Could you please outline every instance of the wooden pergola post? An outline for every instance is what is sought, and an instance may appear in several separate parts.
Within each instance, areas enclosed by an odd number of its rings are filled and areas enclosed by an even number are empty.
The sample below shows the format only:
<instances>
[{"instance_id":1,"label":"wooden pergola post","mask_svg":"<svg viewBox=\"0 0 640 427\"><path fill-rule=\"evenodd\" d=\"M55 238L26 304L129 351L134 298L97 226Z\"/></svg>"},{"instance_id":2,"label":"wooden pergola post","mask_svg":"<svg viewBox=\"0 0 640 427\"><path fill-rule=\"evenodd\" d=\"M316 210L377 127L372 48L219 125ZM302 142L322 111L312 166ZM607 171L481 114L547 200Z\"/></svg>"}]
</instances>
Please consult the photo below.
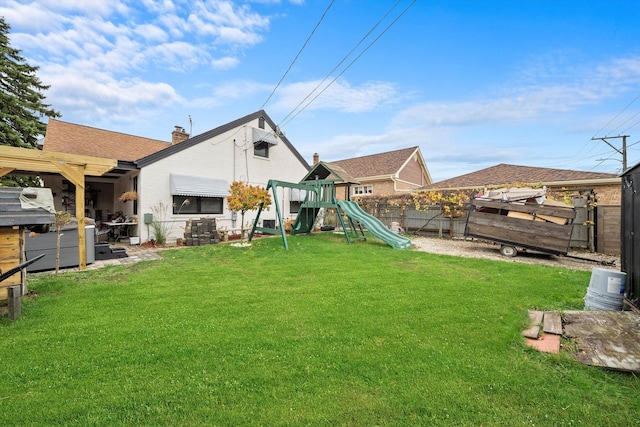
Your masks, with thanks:
<instances>
[{"instance_id":1,"label":"wooden pergola post","mask_svg":"<svg viewBox=\"0 0 640 427\"><path fill-rule=\"evenodd\" d=\"M75 215L78 222L78 239L79 261L79 267L81 270L86 268L86 234L84 224L85 216L85 212L84 208L85 204L85 167L81 165L77 165L57 164L61 174L68 180L75 185L75 189L76 211Z\"/></svg>"}]
</instances>

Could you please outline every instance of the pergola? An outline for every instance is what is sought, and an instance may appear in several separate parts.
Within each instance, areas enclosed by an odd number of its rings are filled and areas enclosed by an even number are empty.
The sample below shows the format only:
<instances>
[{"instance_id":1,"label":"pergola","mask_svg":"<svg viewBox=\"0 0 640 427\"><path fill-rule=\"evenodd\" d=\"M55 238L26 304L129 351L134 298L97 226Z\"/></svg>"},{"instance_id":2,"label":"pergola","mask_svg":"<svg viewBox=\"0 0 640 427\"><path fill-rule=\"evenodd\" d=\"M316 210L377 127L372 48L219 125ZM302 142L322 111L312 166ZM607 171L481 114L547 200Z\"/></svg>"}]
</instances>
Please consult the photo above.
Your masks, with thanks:
<instances>
[{"instance_id":1,"label":"pergola","mask_svg":"<svg viewBox=\"0 0 640 427\"><path fill-rule=\"evenodd\" d=\"M35 149L18 148L6 146L0 146L0 177L10 173L30 172L47 173L58 173L75 185L76 210L75 215L78 221L78 234L79 268L82 270L86 269L86 244L84 223L85 215L85 176L101 176L117 166L117 160L70 154L65 153L47 152Z\"/></svg>"}]
</instances>

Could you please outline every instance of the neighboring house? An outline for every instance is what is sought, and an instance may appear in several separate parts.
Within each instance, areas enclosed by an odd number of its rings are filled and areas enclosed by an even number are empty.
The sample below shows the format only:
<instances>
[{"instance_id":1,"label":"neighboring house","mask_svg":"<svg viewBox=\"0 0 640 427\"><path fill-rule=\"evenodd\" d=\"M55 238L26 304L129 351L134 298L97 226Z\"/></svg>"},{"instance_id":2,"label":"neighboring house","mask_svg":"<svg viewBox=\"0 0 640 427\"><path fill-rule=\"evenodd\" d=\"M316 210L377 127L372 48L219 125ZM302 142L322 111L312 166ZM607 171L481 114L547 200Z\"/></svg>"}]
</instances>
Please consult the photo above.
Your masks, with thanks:
<instances>
[{"instance_id":1,"label":"neighboring house","mask_svg":"<svg viewBox=\"0 0 640 427\"><path fill-rule=\"evenodd\" d=\"M458 190L481 191L487 188L496 188L513 185L529 185L536 184L546 186L549 192L561 192L570 197L574 205L578 209L572 236L572 247L582 247L609 254L620 254L620 226L621 180L619 176L610 173L590 172L562 169L545 168L504 164L499 164L488 168L434 183L423 188L427 190ZM591 223L595 227L588 227Z\"/></svg>"},{"instance_id":2,"label":"neighboring house","mask_svg":"<svg viewBox=\"0 0 640 427\"><path fill-rule=\"evenodd\" d=\"M165 223L170 231L169 241L182 236L185 220L205 217L216 218L219 228L240 229L239 216L228 210L226 200L231 182L237 180L265 187L269 179L298 182L309 170L309 165L283 134L276 132L276 124L261 110L191 138L179 126L173 131L171 143L69 124L61 128L59 120L50 121L52 133L48 128L43 150L82 153L89 149L92 156L118 159L118 167L103 177L86 181L86 215L107 222L117 211L138 222L130 232L145 241L149 239L150 229L143 221L153 215L154 219ZM44 177L45 183L57 193L56 204L66 209L73 201L66 198L69 188L60 177ZM127 191L136 191L137 199L133 201L122 201L118 198ZM275 220L275 209L271 209L261 216L267 221ZM283 196L283 216L290 216L287 198ZM245 217L245 221L252 222L254 217L250 211Z\"/></svg>"},{"instance_id":3,"label":"neighboring house","mask_svg":"<svg viewBox=\"0 0 640 427\"><path fill-rule=\"evenodd\" d=\"M320 162L318 156L314 154L314 166L303 180L318 179L334 179L336 183L336 196L339 200L357 196L377 195L377 196L409 193L431 183L430 175L419 147L411 147L404 149L330 162Z\"/></svg>"}]
</instances>

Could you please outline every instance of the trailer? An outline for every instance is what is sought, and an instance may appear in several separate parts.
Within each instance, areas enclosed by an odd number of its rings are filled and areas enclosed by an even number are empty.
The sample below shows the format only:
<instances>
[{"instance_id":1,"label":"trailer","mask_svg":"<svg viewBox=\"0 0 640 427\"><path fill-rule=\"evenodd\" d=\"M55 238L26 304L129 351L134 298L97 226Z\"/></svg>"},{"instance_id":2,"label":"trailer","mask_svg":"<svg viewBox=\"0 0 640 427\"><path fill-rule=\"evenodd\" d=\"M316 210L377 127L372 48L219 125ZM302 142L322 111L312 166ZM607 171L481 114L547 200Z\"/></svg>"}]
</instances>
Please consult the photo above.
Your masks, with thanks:
<instances>
[{"instance_id":1,"label":"trailer","mask_svg":"<svg viewBox=\"0 0 640 427\"><path fill-rule=\"evenodd\" d=\"M560 202L547 199L543 191L538 193L520 193L526 195L512 198L506 197L504 193L492 197L478 196L471 201L465 228L465 236L477 238L500 243L500 253L505 256L515 257L519 250L531 250L556 255L567 255L571 237L573 221L576 215L575 208Z\"/></svg>"}]
</instances>

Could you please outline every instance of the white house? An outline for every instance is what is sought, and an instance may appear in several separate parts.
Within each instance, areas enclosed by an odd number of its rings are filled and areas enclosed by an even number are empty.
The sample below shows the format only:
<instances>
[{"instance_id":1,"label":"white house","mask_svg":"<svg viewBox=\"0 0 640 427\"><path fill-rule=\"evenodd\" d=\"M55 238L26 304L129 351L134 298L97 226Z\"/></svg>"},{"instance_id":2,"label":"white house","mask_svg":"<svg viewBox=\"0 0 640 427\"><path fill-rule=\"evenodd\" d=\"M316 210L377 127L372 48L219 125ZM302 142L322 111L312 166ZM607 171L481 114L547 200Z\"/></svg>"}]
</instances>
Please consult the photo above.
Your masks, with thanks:
<instances>
[{"instance_id":1,"label":"white house","mask_svg":"<svg viewBox=\"0 0 640 427\"><path fill-rule=\"evenodd\" d=\"M297 182L308 173L310 166L285 136L278 131L275 123L261 110L191 138L182 128L176 127L171 143L127 135L55 121L52 134L47 131L44 150L84 154L85 150L95 157L118 158L118 167L102 177L86 181L86 216L95 217L97 221L109 222L117 212L137 223L128 227L130 235L139 236L142 242L148 241L154 232L147 222L151 219L162 222L170 232L169 242L181 237L187 220L199 218L215 218L218 227L233 230L240 230L240 216L228 209L226 199L232 181L237 180L253 185L266 186L269 179ZM45 183L56 193L56 209L65 209L69 204L66 194L72 193L61 177L45 177ZM290 193L284 192L278 195L284 217L295 217L295 204L290 204ZM261 215L261 221L275 221L275 210L273 206ZM136 191L137 199L133 201L121 201L119 196L128 191ZM255 212L248 212L244 222L251 224L255 217ZM69 138L71 132L77 137Z\"/></svg>"},{"instance_id":2,"label":"white house","mask_svg":"<svg viewBox=\"0 0 640 427\"><path fill-rule=\"evenodd\" d=\"M266 186L269 179L297 182L309 171L309 165L283 134L277 132L276 126L263 110L252 114L194 137L138 160L137 190L140 195L137 201L139 214L144 218L144 214L164 215L164 218L153 218L162 221L171 220L184 222L186 218L215 217L219 228L240 229L240 215L228 210L226 199L232 181L242 181L252 185ZM280 207L285 216L290 216L288 193L277 196L284 204ZM260 216L267 221L275 221L275 210L272 205L267 213ZM251 225L255 217L255 212L248 212L245 218L245 228ZM143 240L149 238L149 231L142 227L138 231ZM176 230L173 237L177 237L181 231Z\"/></svg>"}]
</instances>

